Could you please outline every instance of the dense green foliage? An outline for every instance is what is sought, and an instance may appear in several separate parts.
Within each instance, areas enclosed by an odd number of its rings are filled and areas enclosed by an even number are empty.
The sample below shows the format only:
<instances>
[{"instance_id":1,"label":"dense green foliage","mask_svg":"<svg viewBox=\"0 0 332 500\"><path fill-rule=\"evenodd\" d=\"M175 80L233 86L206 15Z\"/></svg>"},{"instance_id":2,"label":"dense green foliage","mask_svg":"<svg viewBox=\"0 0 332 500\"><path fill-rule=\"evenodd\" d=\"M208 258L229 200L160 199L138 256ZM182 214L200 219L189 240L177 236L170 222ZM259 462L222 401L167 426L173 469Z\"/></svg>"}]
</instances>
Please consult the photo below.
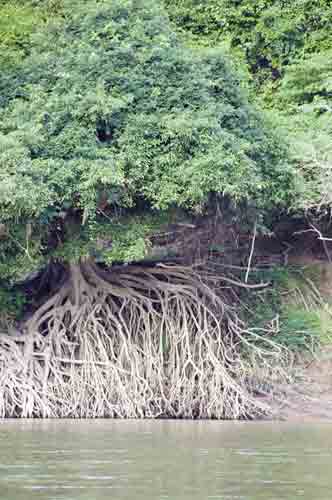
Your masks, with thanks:
<instances>
[{"instance_id":1,"label":"dense green foliage","mask_svg":"<svg viewBox=\"0 0 332 500\"><path fill-rule=\"evenodd\" d=\"M25 55L28 50L29 37L40 21L39 12L31 6L23 3L7 2L0 2L0 63L2 69L7 66L12 66L18 63Z\"/></svg>"},{"instance_id":2,"label":"dense green foliage","mask_svg":"<svg viewBox=\"0 0 332 500\"><path fill-rule=\"evenodd\" d=\"M30 35L42 25L48 22L49 17L59 15L61 10L62 0L0 0L0 66L2 71L6 68L13 68L22 61L22 59L28 55L30 50Z\"/></svg>"},{"instance_id":3,"label":"dense green foliage","mask_svg":"<svg viewBox=\"0 0 332 500\"><path fill-rule=\"evenodd\" d=\"M315 210L319 216L330 210L332 203L331 191L332 183L332 49L308 56L289 65L278 91L269 103L279 122L279 127L283 127L289 138L290 150L297 168L303 180L303 193L296 203L299 208Z\"/></svg>"},{"instance_id":4,"label":"dense green foliage","mask_svg":"<svg viewBox=\"0 0 332 500\"><path fill-rule=\"evenodd\" d=\"M227 39L233 49L238 49L242 52L250 70L258 76L260 81L269 78L275 79L284 73L285 67L296 59L328 49L332 47L330 28L332 20L331 0L296 0L292 2L281 0L207 0L203 2L195 0L165 0L172 19L178 26L180 30L184 30L190 33L198 43L213 45Z\"/></svg>"},{"instance_id":5,"label":"dense green foliage","mask_svg":"<svg viewBox=\"0 0 332 500\"><path fill-rule=\"evenodd\" d=\"M292 191L293 174L285 159L285 149L263 117L251 106L221 51L212 49L196 52L183 46L173 31L163 9L153 0L63 1L61 16L41 24L30 38L29 53L14 71L4 71L1 76L0 141L0 214L3 227L1 236L0 276L7 279L29 272L55 253L71 257L64 249L68 243L74 255L72 244L76 237L83 256L89 251L84 241L95 242L100 229L127 211L164 211L174 207L202 211L212 193L226 195L235 200L266 208L286 203ZM119 241L133 242L138 257L142 257L143 245L130 225L124 225ZM116 239L119 231L111 235L113 249L120 246ZM122 258L132 261L135 251L129 250ZM127 229L134 237L125 236Z\"/></svg>"},{"instance_id":6,"label":"dense green foliage","mask_svg":"<svg viewBox=\"0 0 332 500\"><path fill-rule=\"evenodd\" d=\"M228 45L233 56L247 69L251 79L252 97L260 95L262 105L268 108L279 133L288 138L289 150L295 166L298 170L299 194L294 207L307 210L318 207L319 215L330 209L331 204L332 118L332 41L331 33L332 17L331 0L298 0L291 2L280 0L208 0L204 2L193 0L165 0L171 17L179 32L183 33L191 45L195 43L196 47Z\"/></svg>"}]
</instances>

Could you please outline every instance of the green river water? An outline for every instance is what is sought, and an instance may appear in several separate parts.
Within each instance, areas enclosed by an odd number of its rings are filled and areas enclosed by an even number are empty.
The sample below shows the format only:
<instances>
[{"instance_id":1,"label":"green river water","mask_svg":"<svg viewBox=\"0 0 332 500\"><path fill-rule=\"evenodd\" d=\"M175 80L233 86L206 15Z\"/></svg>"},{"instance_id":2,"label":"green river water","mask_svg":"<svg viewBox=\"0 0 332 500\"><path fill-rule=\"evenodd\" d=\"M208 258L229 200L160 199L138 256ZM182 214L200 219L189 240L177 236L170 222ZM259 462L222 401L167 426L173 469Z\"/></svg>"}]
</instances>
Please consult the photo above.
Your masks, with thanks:
<instances>
[{"instance_id":1,"label":"green river water","mask_svg":"<svg viewBox=\"0 0 332 500\"><path fill-rule=\"evenodd\" d=\"M0 421L0 500L199 500L294 500L298 498L309 500L332 500L332 423L244 423L165 421L115 421L109 420L87 421L10 421Z\"/></svg>"}]
</instances>

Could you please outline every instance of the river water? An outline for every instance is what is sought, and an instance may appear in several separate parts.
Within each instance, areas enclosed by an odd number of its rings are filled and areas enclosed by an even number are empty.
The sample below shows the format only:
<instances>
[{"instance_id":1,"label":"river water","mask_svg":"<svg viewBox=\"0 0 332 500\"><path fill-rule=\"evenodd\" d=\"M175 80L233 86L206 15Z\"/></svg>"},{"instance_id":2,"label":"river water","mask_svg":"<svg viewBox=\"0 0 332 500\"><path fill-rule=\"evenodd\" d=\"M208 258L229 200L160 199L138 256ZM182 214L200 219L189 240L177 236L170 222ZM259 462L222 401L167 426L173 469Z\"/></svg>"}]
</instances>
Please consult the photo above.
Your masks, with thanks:
<instances>
[{"instance_id":1,"label":"river water","mask_svg":"<svg viewBox=\"0 0 332 500\"><path fill-rule=\"evenodd\" d=\"M0 500L9 500L222 500L294 500L298 498L309 500L332 500L332 423L305 423L301 424L275 423L242 423L167 421L121 421L100 420L92 421L0 421Z\"/></svg>"}]
</instances>

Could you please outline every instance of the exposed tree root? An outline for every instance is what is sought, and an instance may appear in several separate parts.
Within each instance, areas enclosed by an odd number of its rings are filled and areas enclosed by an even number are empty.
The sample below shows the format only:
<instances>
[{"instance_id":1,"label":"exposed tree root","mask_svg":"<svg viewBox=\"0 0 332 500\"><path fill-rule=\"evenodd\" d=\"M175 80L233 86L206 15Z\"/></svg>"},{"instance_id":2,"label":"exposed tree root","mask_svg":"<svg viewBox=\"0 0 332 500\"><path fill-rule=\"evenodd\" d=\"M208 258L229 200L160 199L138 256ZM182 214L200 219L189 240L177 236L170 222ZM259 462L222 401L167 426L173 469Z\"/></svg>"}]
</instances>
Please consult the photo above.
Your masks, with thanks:
<instances>
[{"instance_id":1,"label":"exposed tree root","mask_svg":"<svg viewBox=\"0 0 332 500\"><path fill-rule=\"evenodd\" d=\"M286 376L282 369L287 353L261 332L247 329L235 314L234 294L229 287L235 284L215 276L211 270L196 271L191 268L166 265L147 268L131 266L109 272L90 262L70 266L68 277L59 290L42 305L27 322L22 336L0 335L0 417L103 417L148 418L168 417L181 418L252 418L268 413L268 409L255 394L273 389L262 389L264 381Z\"/></svg>"}]
</instances>

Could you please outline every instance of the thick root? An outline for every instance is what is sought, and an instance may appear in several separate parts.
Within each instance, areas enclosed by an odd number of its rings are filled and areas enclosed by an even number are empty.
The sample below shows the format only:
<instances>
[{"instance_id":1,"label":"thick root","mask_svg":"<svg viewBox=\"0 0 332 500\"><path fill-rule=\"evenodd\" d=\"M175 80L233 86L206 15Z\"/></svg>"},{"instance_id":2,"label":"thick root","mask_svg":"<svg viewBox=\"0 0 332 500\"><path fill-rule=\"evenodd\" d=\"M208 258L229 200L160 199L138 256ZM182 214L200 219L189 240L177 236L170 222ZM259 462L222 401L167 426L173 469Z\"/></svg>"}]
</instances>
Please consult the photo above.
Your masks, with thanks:
<instances>
[{"instance_id":1,"label":"thick root","mask_svg":"<svg viewBox=\"0 0 332 500\"><path fill-rule=\"evenodd\" d=\"M0 417L88 417L155 418L159 417L232 419L253 418L268 413L269 409L256 395L259 373L272 379L272 371L279 379L285 375L280 369L287 353L270 340L264 341L261 333L246 329L230 304L235 297L228 292L230 284L208 272L196 272L192 269L178 266L158 266L147 269L138 266L124 267L113 272L104 270L91 263L71 266L68 280L56 294L37 310L27 323L23 336L0 335ZM272 367L279 365L278 374Z\"/></svg>"}]
</instances>

